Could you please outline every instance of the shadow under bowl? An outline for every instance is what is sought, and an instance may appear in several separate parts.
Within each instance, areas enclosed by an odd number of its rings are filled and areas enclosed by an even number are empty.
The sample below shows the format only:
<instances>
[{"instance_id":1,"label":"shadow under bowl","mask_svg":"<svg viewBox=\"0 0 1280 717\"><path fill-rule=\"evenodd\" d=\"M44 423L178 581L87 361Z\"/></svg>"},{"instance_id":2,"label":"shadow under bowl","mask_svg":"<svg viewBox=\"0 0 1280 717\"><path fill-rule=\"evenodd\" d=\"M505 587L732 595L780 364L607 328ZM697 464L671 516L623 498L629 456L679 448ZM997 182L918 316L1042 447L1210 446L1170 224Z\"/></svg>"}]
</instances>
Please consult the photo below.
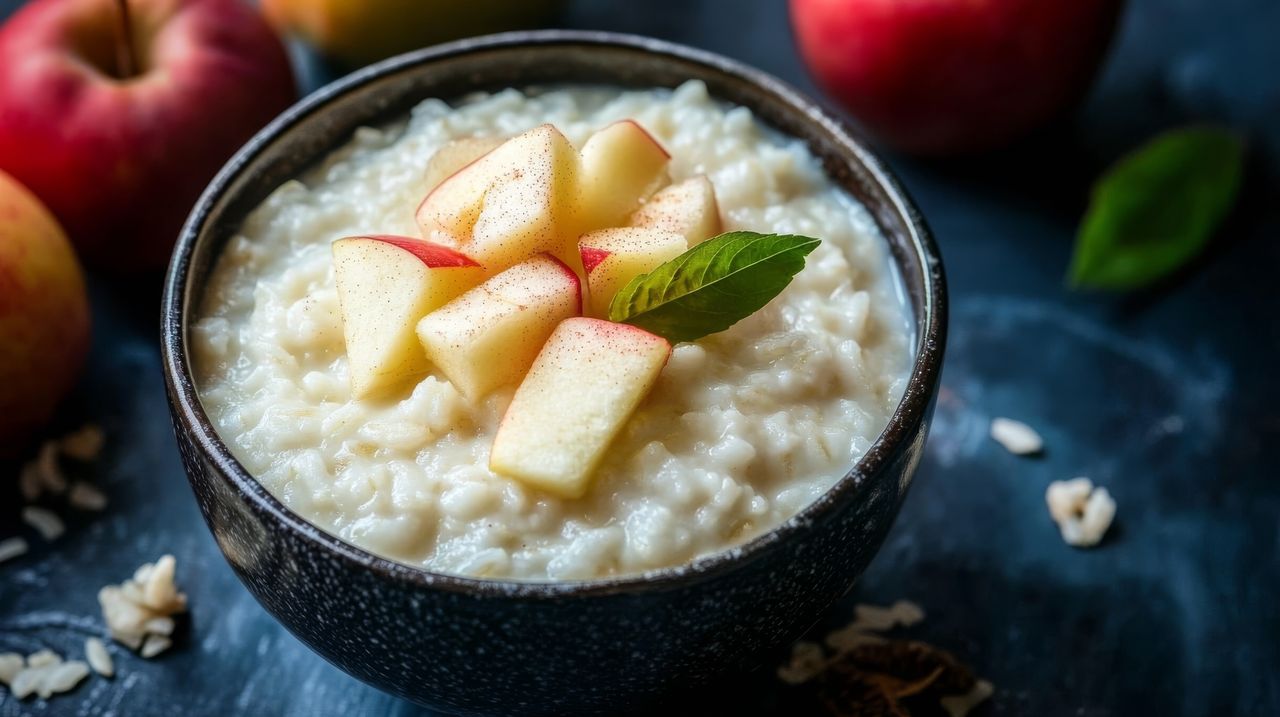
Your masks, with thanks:
<instances>
[{"instance_id":1,"label":"shadow under bowl","mask_svg":"<svg viewBox=\"0 0 1280 717\"><path fill-rule=\"evenodd\" d=\"M899 508L921 455L938 383L946 326L944 278L938 251L914 206L884 166L841 122L786 85L758 71L713 54L643 37L595 32L535 31L475 38L414 52L368 67L314 93L277 118L234 156L206 190L183 229L167 276L162 309L163 362L172 417L185 468L205 519L235 573L268 611L311 648L349 674L396 695L446 711L511 714L619 712L670 691L758 665L763 658L796 638L851 587L879 548ZM906 391L883 434L831 489L792 519L739 547L644 575L578 582L527 582L468 578L432 572L380 558L319 529L278 501L243 468L218 435L201 404L188 349L190 326L217 256L250 212L278 187L347 142L357 127L393 121L426 97L457 98L473 91L565 83L641 88L674 87L689 79L702 79L715 99L748 107L762 123L806 142L833 181L868 207L887 239L910 301L915 334L914 362Z\"/></svg>"}]
</instances>

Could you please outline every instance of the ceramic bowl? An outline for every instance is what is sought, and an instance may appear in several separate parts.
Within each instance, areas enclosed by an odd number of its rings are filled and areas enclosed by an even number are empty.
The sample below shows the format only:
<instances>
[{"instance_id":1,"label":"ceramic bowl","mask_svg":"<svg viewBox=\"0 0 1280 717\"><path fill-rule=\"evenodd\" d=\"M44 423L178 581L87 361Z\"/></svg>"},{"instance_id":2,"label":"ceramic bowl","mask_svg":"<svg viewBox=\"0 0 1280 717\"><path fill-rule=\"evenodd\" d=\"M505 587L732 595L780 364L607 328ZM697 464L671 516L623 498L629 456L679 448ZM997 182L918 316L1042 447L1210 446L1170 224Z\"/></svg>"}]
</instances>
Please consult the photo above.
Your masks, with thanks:
<instances>
[{"instance_id":1,"label":"ceramic bowl","mask_svg":"<svg viewBox=\"0 0 1280 717\"><path fill-rule=\"evenodd\" d=\"M537 31L471 39L403 55L351 74L304 99L271 123L234 156L200 198L179 238L166 280L162 320L163 359L172 417L186 470L205 519L235 573L271 614L320 655L357 678L415 702L449 711L494 714L617 712L676 689L754 666L798 636L852 586L880 546L899 508L921 455L938 383L945 333L945 287L938 251L915 207L882 163L837 119L790 87L757 70L710 53L642 37L590 32ZM378 557L321 530L279 502L240 465L217 434L201 404L192 372L188 343L192 318L214 262L247 213L279 186L349 140L356 127L393 121L425 97L456 98L473 91L562 83L588 83L642 88L675 86L691 78L703 80L715 98L750 108L762 122L808 143L833 181L868 206L887 238L910 300L915 331L913 367L908 387L887 428L861 460L824 495L786 523L740 547L648 574L590 581L542 583L467 578L427 571Z\"/></svg>"}]
</instances>

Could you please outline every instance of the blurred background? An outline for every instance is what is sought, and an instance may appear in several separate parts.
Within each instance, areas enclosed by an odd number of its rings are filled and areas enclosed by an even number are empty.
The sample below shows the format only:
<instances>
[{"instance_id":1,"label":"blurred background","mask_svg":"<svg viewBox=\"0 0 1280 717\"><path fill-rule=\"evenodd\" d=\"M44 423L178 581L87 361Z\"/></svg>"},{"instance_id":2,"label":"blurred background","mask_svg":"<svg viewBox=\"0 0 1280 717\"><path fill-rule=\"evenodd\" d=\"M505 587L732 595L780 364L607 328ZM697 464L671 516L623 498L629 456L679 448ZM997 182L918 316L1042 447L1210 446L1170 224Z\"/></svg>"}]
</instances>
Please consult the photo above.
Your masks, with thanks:
<instances>
[{"instance_id":1,"label":"blurred background","mask_svg":"<svg viewBox=\"0 0 1280 717\"><path fill-rule=\"evenodd\" d=\"M85 636L98 631L96 589L166 551L178 555L181 586L192 596L192 624L161 660L128 662L115 680L94 679L54 700L19 702L0 690L0 715L420 714L418 708L378 692L333 669L287 634L239 585L201 522L170 433L156 341L158 282L177 228L203 185L239 144L297 97L363 64L414 46L510 27L566 27L648 34L740 59L795 85L856 122L916 199L942 247L951 289L951 334L935 422L925 460L891 536L860 584L813 632L818 637L848 621L855 604L911 599L928 613L910 635L951 651L996 687L975 715L1280 715L1280 494L1271 448L1280 441L1280 4L1273 0L265 0L261 9L229 0L189 0L204 16L197 24L226 29L216 40L190 39L195 52L173 66L174 88L123 100L108 85L68 79L57 67L24 60L58 48L59 27L74 26L78 53L116 83L153 57L147 17L165 23L166 3L130 0L137 32L120 52L118 5L106 0L0 0L0 538L25 535L31 550L0 565L0 649L79 651ZM41 440L92 422L104 427L107 448L86 472L110 502L105 511L61 510L68 532L53 543L44 541L19 519L24 500L16 479ZM1107 486L1119 515L1103 543L1092 551L1065 546L1043 505L1048 482L1084 475ZM796 696L774 677L774 664L663 707L796 714ZM987 437L992 417L1009 416L1027 422L1045 437L1045 452L1034 460L1010 455ZM220 42L223 59L200 63L200 43Z\"/></svg>"}]
</instances>

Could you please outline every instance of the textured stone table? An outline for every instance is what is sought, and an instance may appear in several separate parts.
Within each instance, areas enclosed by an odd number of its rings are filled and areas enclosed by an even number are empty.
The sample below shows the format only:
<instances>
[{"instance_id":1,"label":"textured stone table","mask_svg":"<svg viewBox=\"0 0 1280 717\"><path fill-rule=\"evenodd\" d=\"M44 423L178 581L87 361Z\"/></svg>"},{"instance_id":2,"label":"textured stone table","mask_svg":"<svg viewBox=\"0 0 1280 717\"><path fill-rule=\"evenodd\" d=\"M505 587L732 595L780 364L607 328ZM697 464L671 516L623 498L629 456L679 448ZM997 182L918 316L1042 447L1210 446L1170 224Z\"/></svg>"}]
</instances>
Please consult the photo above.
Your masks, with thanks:
<instances>
[{"instance_id":1,"label":"textured stone table","mask_svg":"<svg viewBox=\"0 0 1280 717\"><path fill-rule=\"evenodd\" d=\"M1280 441L1280 385L1275 376L1280 348L1276 268L1280 258L1280 79L1280 5L1271 0L1134 0L1100 84L1077 117L1006 153L975 162L923 163L889 157L933 226L946 258L953 303L950 346L933 435L915 484L885 547L847 603L830 614L818 631L847 622L852 604L910 598L926 608L928 619L908 633L956 652L998 686L983 715L1280 715L1280 488L1273 449ZM119 675L113 682L93 677L71 696L20 704L0 691L0 715L418 715L421 711L350 679L303 647L262 610L234 578L202 523L183 476L168 422L158 360L156 284L115 287L97 279L93 286L96 326L91 368L60 420L68 428L92 418L107 427L111 441L97 472L113 503L104 515L74 518L64 539L0 568L0 651L48 646L76 654L99 620L95 590L165 551L179 556L179 581L192 598L192 624L173 651L155 662L117 655ZM1110 160L1157 129L1190 120L1224 121L1248 130L1254 139L1248 191L1234 217L1198 268L1157 291L1122 299L1071 294L1061 281L1090 180ZM792 45L782 0L624 3L572 2L562 24L651 34L727 53L810 89ZM1063 545L1043 506L1048 481L1086 474L1110 489L1119 504L1118 522L1100 549L1079 552ZM740 715L779 712L779 687L767 670L681 700L710 705L728 701ZM1022 418L1042 430L1049 448L1040 460L1012 457L986 438L988 420L1001 415ZM0 536L19 530L16 493L0 493ZM0 0L0 16L17 3Z\"/></svg>"}]
</instances>

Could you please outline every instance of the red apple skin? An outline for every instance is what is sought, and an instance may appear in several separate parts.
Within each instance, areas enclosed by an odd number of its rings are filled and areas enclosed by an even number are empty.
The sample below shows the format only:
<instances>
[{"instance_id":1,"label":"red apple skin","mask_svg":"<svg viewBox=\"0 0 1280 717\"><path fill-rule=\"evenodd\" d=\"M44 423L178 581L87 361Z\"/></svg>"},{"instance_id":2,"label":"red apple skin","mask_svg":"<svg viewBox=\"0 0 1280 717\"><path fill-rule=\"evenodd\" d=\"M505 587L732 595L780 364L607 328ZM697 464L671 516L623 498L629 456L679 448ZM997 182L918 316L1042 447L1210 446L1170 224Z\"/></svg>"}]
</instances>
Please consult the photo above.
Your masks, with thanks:
<instances>
[{"instance_id":1,"label":"red apple skin","mask_svg":"<svg viewBox=\"0 0 1280 717\"><path fill-rule=\"evenodd\" d=\"M541 255L553 260L565 274L571 278L577 288L577 301L576 314L580 316L583 314L585 303L583 295L584 287L582 280L578 273L566 263L557 257L549 253L545 252Z\"/></svg>"},{"instance_id":2,"label":"red apple skin","mask_svg":"<svg viewBox=\"0 0 1280 717\"><path fill-rule=\"evenodd\" d=\"M478 267L478 263L464 254L452 248L437 243L414 238L394 235L368 235L350 238L357 239L367 239L387 243L409 252L419 259L429 268Z\"/></svg>"},{"instance_id":3,"label":"red apple skin","mask_svg":"<svg viewBox=\"0 0 1280 717\"><path fill-rule=\"evenodd\" d=\"M1102 61L1124 1L1118 0L790 0L790 18L804 60L820 86L849 111L870 134L897 150L920 155L951 155L995 148L1012 141L1066 111L1085 94Z\"/></svg>"},{"instance_id":4,"label":"red apple skin","mask_svg":"<svg viewBox=\"0 0 1280 717\"><path fill-rule=\"evenodd\" d=\"M580 253L585 272L589 274L606 259L610 256L612 252L594 247L582 247Z\"/></svg>"},{"instance_id":5,"label":"red apple skin","mask_svg":"<svg viewBox=\"0 0 1280 717\"><path fill-rule=\"evenodd\" d=\"M253 7L239 0L128 0L136 47L142 60L142 73L125 81L114 77L116 6L114 0L33 0L0 28L0 165L39 196L59 219L83 257L90 263L115 271L137 272L163 267L182 223L203 188L234 151L295 98L296 89L288 59L278 38Z\"/></svg>"}]
</instances>

